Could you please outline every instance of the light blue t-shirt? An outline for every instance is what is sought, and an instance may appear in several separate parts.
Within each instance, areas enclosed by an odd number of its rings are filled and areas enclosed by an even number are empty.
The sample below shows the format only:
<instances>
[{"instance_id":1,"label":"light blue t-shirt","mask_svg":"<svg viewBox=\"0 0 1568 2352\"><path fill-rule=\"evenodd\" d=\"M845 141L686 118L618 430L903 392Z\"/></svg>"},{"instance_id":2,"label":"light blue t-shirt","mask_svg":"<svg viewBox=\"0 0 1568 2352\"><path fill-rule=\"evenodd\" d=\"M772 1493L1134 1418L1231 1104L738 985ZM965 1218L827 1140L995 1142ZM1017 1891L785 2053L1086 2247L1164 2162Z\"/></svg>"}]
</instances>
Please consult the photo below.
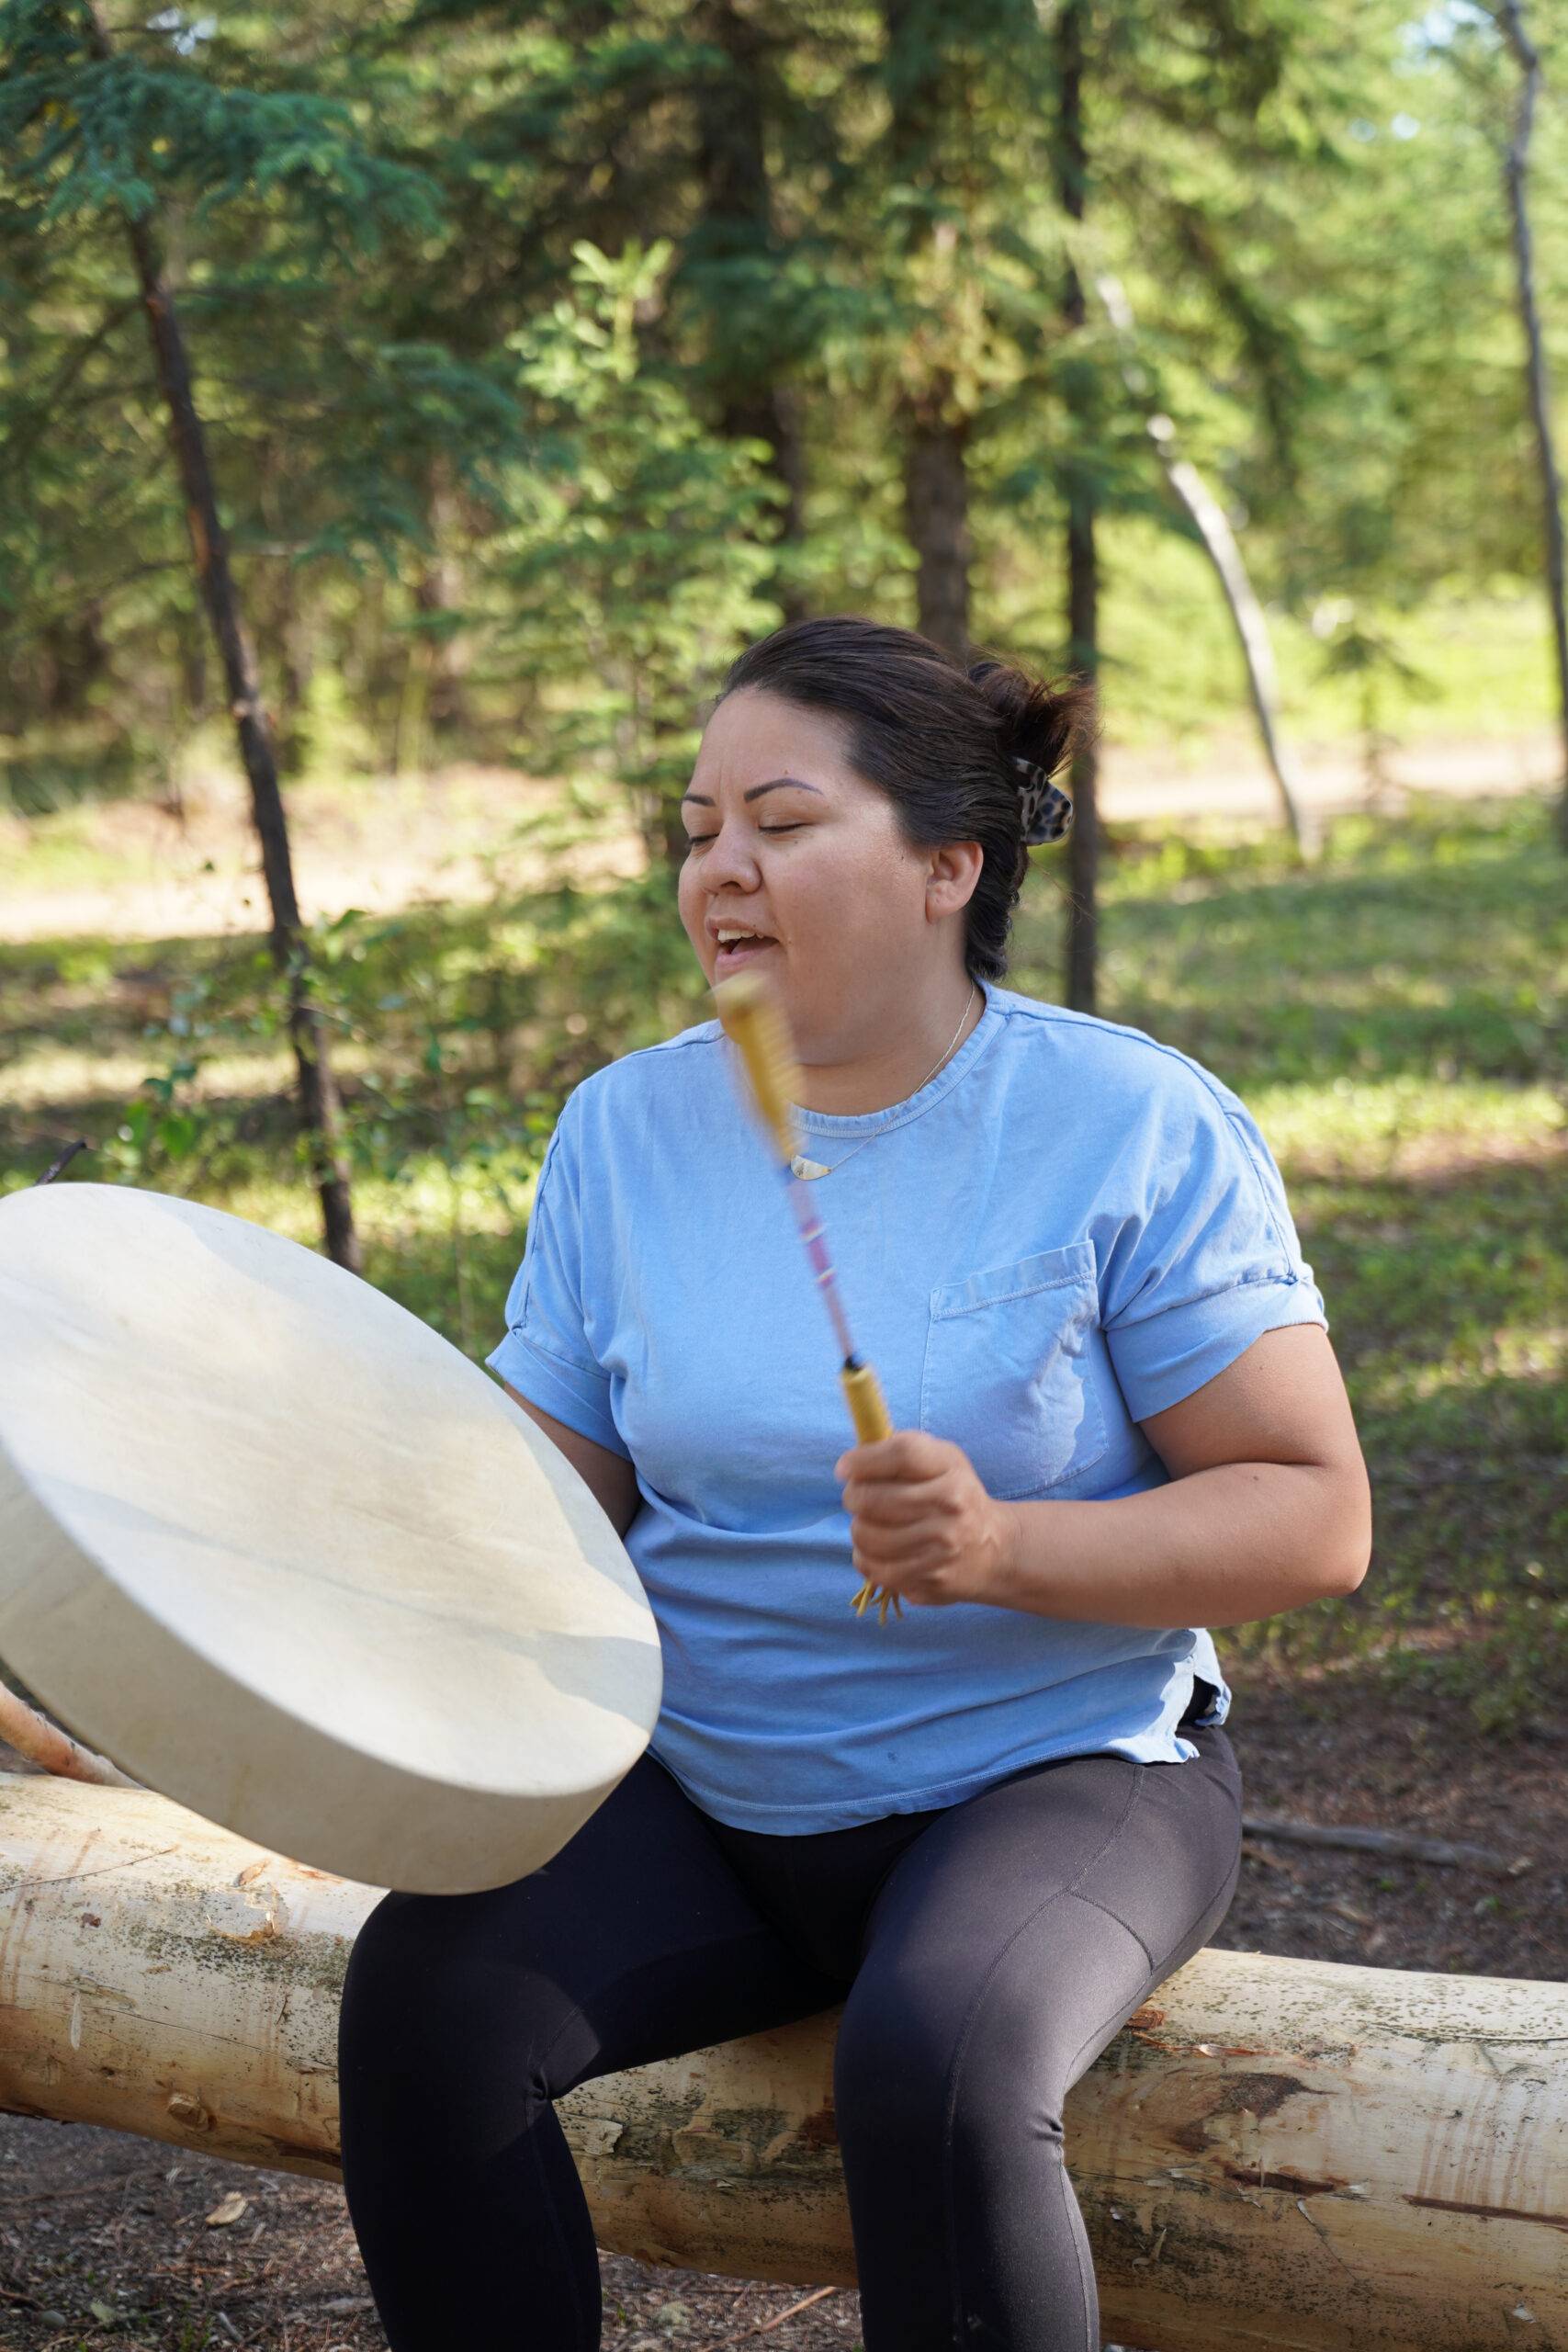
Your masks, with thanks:
<instances>
[{"instance_id":1,"label":"light blue t-shirt","mask_svg":"<svg viewBox=\"0 0 1568 2352\"><path fill-rule=\"evenodd\" d=\"M976 1602L856 1614L849 1523L832 1465L856 1440L840 1378L840 1356L771 1139L746 1099L739 1054L715 1018L595 1071L568 1097L546 1154L493 1370L547 1414L634 1463L641 1502L624 1539L660 1627L664 1680L651 1750L704 1812L735 1826L800 1835L958 1803L1035 1760L1091 1752L1179 1764L1198 1752L1178 1728L1200 1677L1216 1691L1204 1721L1224 1722L1231 1699L1208 1632L1074 1623ZM1109 1499L1166 1483L1168 1474L1137 1425L1214 1378L1267 1329L1327 1319L1268 1146L1239 1099L1193 1059L1140 1032L985 983L983 1018L939 1075L901 1102L862 1115L797 1113L804 1150L836 1170L812 1185L857 1353L876 1370L895 1428L920 1428L961 1444L993 1498Z\"/></svg>"}]
</instances>

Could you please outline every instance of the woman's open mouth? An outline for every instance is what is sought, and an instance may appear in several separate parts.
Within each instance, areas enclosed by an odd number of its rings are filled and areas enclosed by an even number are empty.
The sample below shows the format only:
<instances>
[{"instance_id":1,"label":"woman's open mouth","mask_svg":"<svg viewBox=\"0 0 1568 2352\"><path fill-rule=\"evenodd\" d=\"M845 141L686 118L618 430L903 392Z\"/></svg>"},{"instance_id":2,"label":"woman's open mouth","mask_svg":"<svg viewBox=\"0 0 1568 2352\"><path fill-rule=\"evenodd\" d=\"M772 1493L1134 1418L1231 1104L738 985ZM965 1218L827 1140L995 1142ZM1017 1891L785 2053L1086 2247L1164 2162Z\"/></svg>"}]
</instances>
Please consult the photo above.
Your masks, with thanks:
<instances>
[{"instance_id":1,"label":"woman's open mouth","mask_svg":"<svg viewBox=\"0 0 1568 2352\"><path fill-rule=\"evenodd\" d=\"M716 977L723 977L778 945L777 940L759 935L718 944L716 960Z\"/></svg>"}]
</instances>

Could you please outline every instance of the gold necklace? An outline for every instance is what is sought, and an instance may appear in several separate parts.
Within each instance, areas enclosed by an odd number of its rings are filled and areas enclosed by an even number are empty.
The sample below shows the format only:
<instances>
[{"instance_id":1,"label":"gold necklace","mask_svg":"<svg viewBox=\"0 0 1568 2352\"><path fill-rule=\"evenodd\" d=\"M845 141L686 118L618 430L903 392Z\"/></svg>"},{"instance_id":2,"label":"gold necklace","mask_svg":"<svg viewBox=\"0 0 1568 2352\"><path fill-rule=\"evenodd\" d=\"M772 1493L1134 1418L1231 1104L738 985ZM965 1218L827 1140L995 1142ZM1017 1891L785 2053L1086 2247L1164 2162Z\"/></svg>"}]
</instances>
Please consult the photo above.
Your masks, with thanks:
<instances>
[{"instance_id":1,"label":"gold necklace","mask_svg":"<svg viewBox=\"0 0 1568 2352\"><path fill-rule=\"evenodd\" d=\"M856 1152L889 1130L884 1129L865 1138L829 1168L797 1153L790 1162L792 1171L798 1177L808 1180L822 1177L840 1167ZM972 982L971 990L964 1006L953 1038L937 1064L914 1091L919 1092L937 1073L953 1053L976 993L976 984Z\"/></svg>"}]
</instances>

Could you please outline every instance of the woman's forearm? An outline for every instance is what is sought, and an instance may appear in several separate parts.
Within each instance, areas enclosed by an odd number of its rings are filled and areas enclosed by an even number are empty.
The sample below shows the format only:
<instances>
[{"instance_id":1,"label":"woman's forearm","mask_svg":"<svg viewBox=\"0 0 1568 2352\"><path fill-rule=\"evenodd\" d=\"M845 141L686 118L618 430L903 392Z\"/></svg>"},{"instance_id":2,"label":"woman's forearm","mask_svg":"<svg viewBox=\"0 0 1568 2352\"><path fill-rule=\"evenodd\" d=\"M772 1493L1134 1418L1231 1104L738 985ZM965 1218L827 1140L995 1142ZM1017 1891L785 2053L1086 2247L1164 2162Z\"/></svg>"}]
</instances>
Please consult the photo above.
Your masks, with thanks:
<instances>
[{"instance_id":1,"label":"woman's forearm","mask_svg":"<svg viewBox=\"0 0 1568 2352\"><path fill-rule=\"evenodd\" d=\"M1337 1464L1240 1462L1206 1468L1133 1496L1108 1500L998 1502L1003 1519L990 1599L997 1605L1060 1619L1163 1629L1235 1624L1257 1621L1325 1597L1348 1593L1360 1582L1370 1554L1370 1510L1364 1481Z\"/></svg>"}]
</instances>

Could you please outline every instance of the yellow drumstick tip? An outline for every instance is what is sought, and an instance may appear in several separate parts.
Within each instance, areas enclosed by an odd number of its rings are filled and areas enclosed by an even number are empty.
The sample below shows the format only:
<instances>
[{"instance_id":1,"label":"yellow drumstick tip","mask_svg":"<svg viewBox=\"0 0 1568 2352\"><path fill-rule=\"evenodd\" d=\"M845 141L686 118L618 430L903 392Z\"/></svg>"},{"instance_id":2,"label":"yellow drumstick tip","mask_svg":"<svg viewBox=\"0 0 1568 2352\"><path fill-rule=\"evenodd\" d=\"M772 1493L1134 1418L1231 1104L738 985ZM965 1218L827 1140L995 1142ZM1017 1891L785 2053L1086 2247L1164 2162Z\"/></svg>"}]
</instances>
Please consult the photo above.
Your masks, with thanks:
<instances>
[{"instance_id":1,"label":"yellow drumstick tip","mask_svg":"<svg viewBox=\"0 0 1568 2352\"><path fill-rule=\"evenodd\" d=\"M742 1057L754 1104L773 1135L784 1161L792 1161L800 1147L790 1108L800 1079L779 1005L757 975L741 970L716 984L712 990L720 1023Z\"/></svg>"}]
</instances>

